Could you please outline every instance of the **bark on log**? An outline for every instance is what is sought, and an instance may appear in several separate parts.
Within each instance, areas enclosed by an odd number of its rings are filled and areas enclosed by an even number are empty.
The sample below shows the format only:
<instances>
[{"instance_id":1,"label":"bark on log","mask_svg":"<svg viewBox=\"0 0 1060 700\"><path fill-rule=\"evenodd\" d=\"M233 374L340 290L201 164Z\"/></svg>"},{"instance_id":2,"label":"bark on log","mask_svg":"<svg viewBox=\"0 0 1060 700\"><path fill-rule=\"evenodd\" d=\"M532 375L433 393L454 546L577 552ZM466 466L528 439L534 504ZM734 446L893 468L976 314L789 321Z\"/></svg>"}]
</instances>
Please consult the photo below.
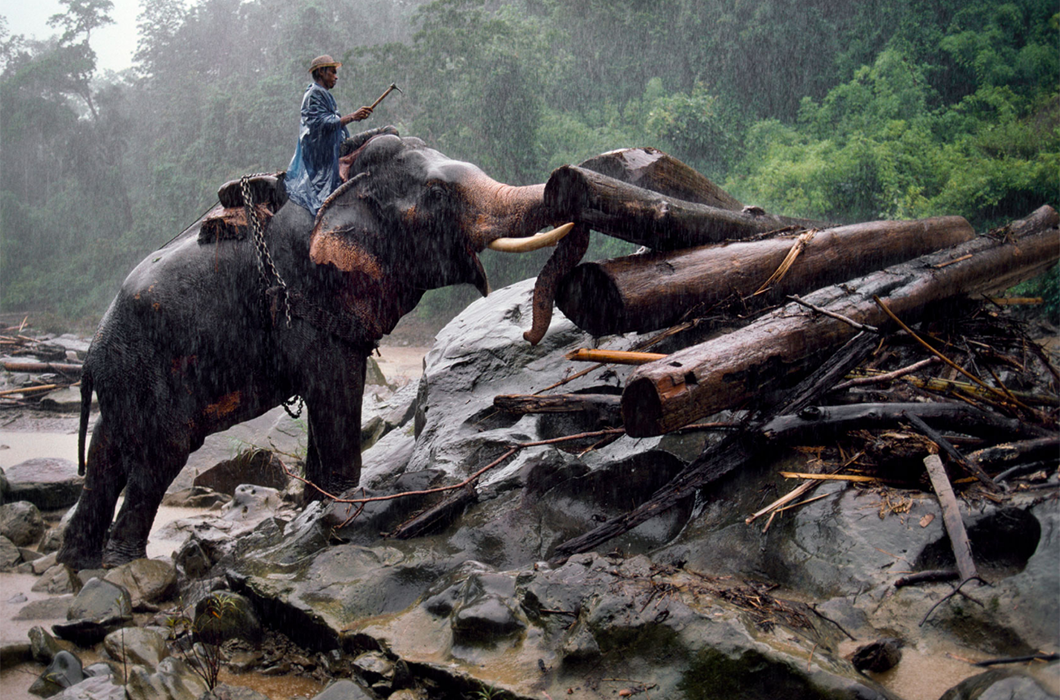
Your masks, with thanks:
<instances>
[{"instance_id":1,"label":"bark on log","mask_svg":"<svg viewBox=\"0 0 1060 700\"><path fill-rule=\"evenodd\" d=\"M739 201L693 168L665 153L653 148L626 148L612 151L596 156L580 163L578 167L593 171L638 187L682 200L733 211L741 211L744 207Z\"/></svg>"},{"instance_id":2,"label":"bark on log","mask_svg":"<svg viewBox=\"0 0 1060 700\"><path fill-rule=\"evenodd\" d=\"M747 400L776 380L805 371L819 354L853 336L856 330L840 320L816 314L792 303L739 330L672 354L663 360L638 367L630 376L622 398L624 424L630 436L643 437L658 435ZM1060 235L1057 212L1047 205L1009 228L1010 234L1000 241L988 236L841 284L821 289L807 296L804 300L860 322L880 327L889 325L889 318L873 299L878 296L895 315L906 320L914 320L928 303L973 293L993 293L1048 270L1060 256Z\"/></svg>"},{"instance_id":3,"label":"bark on log","mask_svg":"<svg viewBox=\"0 0 1060 700\"><path fill-rule=\"evenodd\" d=\"M587 169L568 165L554 170L545 186L545 202L559 217L587 225L597 231L657 250L674 250L734 239L745 239L755 235L793 226L804 228L825 228L825 223L760 213L738 212L677 199L625 183Z\"/></svg>"},{"instance_id":4,"label":"bark on log","mask_svg":"<svg viewBox=\"0 0 1060 700\"><path fill-rule=\"evenodd\" d=\"M751 297L778 268L797 240L791 237L699 247L681 251L630 256L581 264L561 281L555 298L558 308L579 327L596 336L656 330L678 322L697 307L708 309L731 297L742 298L753 307L762 308L792 294L800 294L974 239L975 231L963 217L950 216L914 221L883 221L863 223L819 231L808 242L784 277L763 293Z\"/></svg>"}]
</instances>

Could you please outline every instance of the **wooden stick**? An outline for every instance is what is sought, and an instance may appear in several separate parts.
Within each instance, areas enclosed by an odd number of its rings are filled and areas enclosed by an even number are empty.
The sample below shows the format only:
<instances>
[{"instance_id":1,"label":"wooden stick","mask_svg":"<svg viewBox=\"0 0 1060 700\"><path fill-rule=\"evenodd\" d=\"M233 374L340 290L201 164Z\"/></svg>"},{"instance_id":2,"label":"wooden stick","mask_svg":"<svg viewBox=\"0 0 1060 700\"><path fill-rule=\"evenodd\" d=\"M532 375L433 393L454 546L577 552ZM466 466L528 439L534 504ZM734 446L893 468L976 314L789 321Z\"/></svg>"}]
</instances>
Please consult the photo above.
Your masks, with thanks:
<instances>
[{"instance_id":1,"label":"wooden stick","mask_svg":"<svg viewBox=\"0 0 1060 700\"><path fill-rule=\"evenodd\" d=\"M15 394L24 394L38 393L50 391L64 387L66 385L52 384L45 385L40 385L0 391L0 396L7 396Z\"/></svg>"},{"instance_id":2,"label":"wooden stick","mask_svg":"<svg viewBox=\"0 0 1060 700\"><path fill-rule=\"evenodd\" d=\"M650 363L664 358L668 355L656 353L580 348L570 352L565 356L568 360L617 364L638 365Z\"/></svg>"},{"instance_id":3,"label":"wooden stick","mask_svg":"<svg viewBox=\"0 0 1060 700\"><path fill-rule=\"evenodd\" d=\"M923 460L943 513L943 521L955 555L960 576L962 582L979 577L972 557L970 544L956 498L942 462L938 455L929 455Z\"/></svg>"},{"instance_id":4,"label":"wooden stick","mask_svg":"<svg viewBox=\"0 0 1060 700\"><path fill-rule=\"evenodd\" d=\"M922 433L934 442L942 449L961 467L982 482L990 490L996 492L1001 489L992 478L972 459L968 459L962 454L943 436L931 427L918 416L911 412L903 412L903 417L911 423Z\"/></svg>"},{"instance_id":5,"label":"wooden stick","mask_svg":"<svg viewBox=\"0 0 1060 700\"><path fill-rule=\"evenodd\" d=\"M828 474L815 474L795 472L787 472L783 471L778 473L784 478L803 479L813 481L824 481L828 480L858 482L876 482L881 480L877 477L858 475Z\"/></svg>"}]
</instances>

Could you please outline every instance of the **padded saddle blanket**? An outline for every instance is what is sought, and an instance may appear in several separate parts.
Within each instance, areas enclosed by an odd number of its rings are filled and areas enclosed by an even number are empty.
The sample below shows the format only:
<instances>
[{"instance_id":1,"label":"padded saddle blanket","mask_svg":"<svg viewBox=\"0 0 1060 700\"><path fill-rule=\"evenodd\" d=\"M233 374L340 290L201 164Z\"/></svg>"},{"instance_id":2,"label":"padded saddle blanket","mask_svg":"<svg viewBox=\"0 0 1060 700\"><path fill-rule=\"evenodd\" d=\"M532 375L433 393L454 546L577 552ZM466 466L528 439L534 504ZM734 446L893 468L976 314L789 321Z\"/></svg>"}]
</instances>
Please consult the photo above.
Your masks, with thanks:
<instances>
[{"instance_id":1,"label":"padded saddle blanket","mask_svg":"<svg viewBox=\"0 0 1060 700\"><path fill-rule=\"evenodd\" d=\"M244 205L241 180L233 180L225 183L218 191L219 205L208 212L201 225L198 238L199 244L212 244L222 240L233 240L245 238L251 230ZM285 202L287 198L283 182L283 172L275 175L261 175L250 178L249 185L255 212L264 229L272 217Z\"/></svg>"}]
</instances>

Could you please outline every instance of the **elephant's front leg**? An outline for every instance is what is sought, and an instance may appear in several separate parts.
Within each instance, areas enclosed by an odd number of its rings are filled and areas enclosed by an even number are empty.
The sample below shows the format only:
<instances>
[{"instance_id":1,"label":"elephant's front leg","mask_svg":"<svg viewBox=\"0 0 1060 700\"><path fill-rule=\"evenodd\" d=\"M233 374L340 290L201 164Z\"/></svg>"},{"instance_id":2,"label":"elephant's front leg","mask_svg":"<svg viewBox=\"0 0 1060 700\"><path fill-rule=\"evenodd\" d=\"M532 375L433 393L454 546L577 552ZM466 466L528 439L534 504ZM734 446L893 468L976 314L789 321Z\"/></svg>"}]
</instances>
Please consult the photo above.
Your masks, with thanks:
<instances>
[{"instance_id":1,"label":"elephant's front leg","mask_svg":"<svg viewBox=\"0 0 1060 700\"><path fill-rule=\"evenodd\" d=\"M356 352L344 352L343 361L334 366L321 369L326 376L317 375L309 378L304 396L308 407L308 448L306 462L306 479L318 488L306 487L306 500L325 498L327 493L338 497L344 491L358 485L361 471L361 410L367 357Z\"/></svg>"}]
</instances>

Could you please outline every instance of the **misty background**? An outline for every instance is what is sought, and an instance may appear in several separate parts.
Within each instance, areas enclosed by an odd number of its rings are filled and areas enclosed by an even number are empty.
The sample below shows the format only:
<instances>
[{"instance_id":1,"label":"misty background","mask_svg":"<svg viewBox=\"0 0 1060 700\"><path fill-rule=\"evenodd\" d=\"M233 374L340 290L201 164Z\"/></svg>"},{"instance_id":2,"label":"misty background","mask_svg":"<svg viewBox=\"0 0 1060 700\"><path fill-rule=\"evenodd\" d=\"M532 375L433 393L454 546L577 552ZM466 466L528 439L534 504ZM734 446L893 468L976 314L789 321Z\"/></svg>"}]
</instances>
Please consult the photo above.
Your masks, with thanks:
<instances>
[{"instance_id":1,"label":"misty background","mask_svg":"<svg viewBox=\"0 0 1060 700\"><path fill-rule=\"evenodd\" d=\"M1060 16L1055 0L868 0L852 3L841 0L566 0L328 0L141 0L133 67L117 72L100 68L99 38L113 23L111 0L62 0L50 34L18 35L0 19L0 311L30 313L37 324L91 329L132 267L211 208L221 183L248 173L284 170L293 152L309 60L325 52L344 62L334 94L344 114L373 101L393 81L405 92L389 96L362 128L392 124L452 157L476 163L495 179L513 184L544 182L553 168L623 146L655 146L694 166L741 200L780 214L846 222L959 214L981 231L1060 200ZM486 253L483 257L494 288L536 274L547 254L532 258ZM417 313L445 319L476 295L469 287L428 294ZM590 257L627 253L623 244L596 236ZM1057 307L1056 270L1033 285Z\"/></svg>"}]
</instances>

